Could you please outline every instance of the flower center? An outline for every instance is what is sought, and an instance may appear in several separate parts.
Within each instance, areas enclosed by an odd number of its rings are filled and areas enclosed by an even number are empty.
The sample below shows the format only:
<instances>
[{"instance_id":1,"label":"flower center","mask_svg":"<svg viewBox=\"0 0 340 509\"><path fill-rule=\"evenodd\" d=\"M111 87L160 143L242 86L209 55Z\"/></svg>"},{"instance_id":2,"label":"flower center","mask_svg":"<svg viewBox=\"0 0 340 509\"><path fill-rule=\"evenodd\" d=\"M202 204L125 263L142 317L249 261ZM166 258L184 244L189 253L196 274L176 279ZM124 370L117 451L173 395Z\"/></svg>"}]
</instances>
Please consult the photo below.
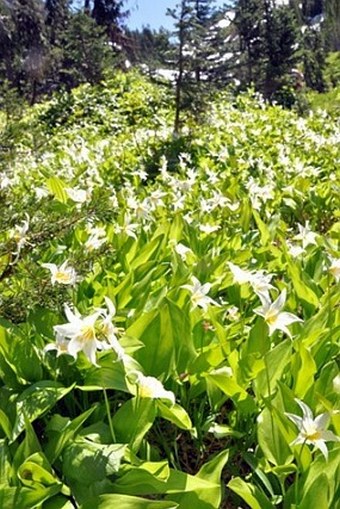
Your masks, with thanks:
<instances>
[{"instance_id":1,"label":"flower center","mask_svg":"<svg viewBox=\"0 0 340 509\"><path fill-rule=\"evenodd\" d=\"M306 440L315 441L321 438L321 432L316 430L310 430L312 431L308 432L305 434Z\"/></svg>"},{"instance_id":2,"label":"flower center","mask_svg":"<svg viewBox=\"0 0 340 509\"><path fill-rule=\"evenodd\" d=\"M70 274L61 271L57 271L55 275L55 277L56 281L64 283L67 283L71 281L71 279Z\"/></svg>"},{"instance_id":3,"label":"flower center","mask_svg":"<svg viewBox=\"0 0 340 509\"><path fill-rule=\"evenodd\" d=\"M270 325L273 325L277 320L278 315L277 313L272 311L272 312L267 313L266 317L265 318L266 322Z\"/></svg>"},{"instance_id":4,"label":"flower center","mask_svg":"<svg viewBox=\"0 0 340 509\"><path fill-rule=\"evenodd\" d=\"M80 331L81 339L84 341L93 341L95 338L95 332L94 327L89 325L86 325L82 327Z\"/></svg>"}]
</instances>

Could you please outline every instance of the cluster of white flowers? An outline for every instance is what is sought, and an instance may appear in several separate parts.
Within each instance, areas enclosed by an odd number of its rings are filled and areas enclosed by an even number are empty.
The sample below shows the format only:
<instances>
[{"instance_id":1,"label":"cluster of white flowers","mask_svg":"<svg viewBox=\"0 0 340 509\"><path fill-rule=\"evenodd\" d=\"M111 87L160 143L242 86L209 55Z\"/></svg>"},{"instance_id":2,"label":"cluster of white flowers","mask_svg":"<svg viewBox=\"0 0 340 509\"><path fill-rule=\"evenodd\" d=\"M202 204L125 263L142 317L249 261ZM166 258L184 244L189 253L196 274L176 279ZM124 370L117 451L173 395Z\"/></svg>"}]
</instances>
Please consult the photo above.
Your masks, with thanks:
<instances>
[{"instance_id":1,"label":"cluster of white flowers","mask_svg":"<svg viewBox=\"0 0 340 509\"><path fill-rule=\"evenodd\" d=\"M97 366L96 355L97 350L101 351L111 349L116 352L118 360L123 360L125 356L124 348L120 345L117 336L118 329L113 325L112 320L116 312L114 305L110 299L106 296L105 300L107 309L98 309L88 316L83 317L77 309L71 310L67 303L63 306L68 323L53 326L56 336L56 343L50 344L45 347L45 351L56 350L58 355L67 353L76 359L78 353L82 351L91 363Z\"/></svg>"}]
</instances>

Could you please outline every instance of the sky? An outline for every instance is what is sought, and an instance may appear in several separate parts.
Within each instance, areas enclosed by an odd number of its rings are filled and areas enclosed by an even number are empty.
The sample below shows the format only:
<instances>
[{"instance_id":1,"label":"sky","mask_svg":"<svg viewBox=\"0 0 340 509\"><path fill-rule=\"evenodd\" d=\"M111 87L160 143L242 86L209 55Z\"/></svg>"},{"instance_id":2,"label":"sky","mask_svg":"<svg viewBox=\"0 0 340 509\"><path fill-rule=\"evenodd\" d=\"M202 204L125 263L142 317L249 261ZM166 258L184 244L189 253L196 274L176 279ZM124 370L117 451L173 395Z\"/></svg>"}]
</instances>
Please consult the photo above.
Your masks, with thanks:
<instances>
[{"instance_id":1,"label":"sky","mask_svg":"<svg viewBox=\"0 0 340 509\"><path fill-rule=\"evenodd\" d=\"M152 28L157 29L162 26L171 30L173 24L173 20L170 16L166 16L167 8L174 8L177 3L179 3L179 0L126 0L125 7L130 10L130 15L126 22L127 26L132 29L137 28L141 28L148 25ZM227 2L220 0L216 0L214 6L219 7Z\"/></svg>"}]
</instances>

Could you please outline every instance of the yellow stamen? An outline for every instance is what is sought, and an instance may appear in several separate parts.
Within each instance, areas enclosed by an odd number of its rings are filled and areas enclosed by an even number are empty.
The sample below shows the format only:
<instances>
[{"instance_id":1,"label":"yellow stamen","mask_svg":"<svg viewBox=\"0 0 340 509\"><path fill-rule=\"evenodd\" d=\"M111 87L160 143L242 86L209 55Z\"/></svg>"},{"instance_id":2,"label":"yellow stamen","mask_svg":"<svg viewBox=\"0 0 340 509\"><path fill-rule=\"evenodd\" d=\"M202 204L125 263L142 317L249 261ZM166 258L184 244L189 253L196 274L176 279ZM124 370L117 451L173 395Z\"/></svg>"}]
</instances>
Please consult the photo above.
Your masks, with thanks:
<instances>
[{"instance_id":1,"label":"yellow stamen","mask_svg":"<svg viewBox=\"0 0 340 509\"><path fill-rule=\"evenodd\" d=\"M316 430L305 434L306 440L315 441L321 438L321 432Z\"/></svg>"},{"instance_id":2,"label":"yellow stamen","mask_svg":"<svg viewBox=\"0 0 340 509\"><path fill-rule=\"evenodd\" d=\"M88 325L81 327L81 339L85 341L93 341L95 338L95 331L93 326Z\"/></svg>"},{"instance_id":3,"label":"yellow stamen","mask_svg":"<svg viewBox=\"0 0 340 509\"><path fill-rule=\"evenodd\" d=\"M59 282L67 283L71 281L71 279L70 274L61 271L57 271L55 275L55 280Z\"/></svg>"},{"instance_id":4,"label":"yellow stamen","mask_svg":"<svg viewBox=\"0 0 340 509\"><path fill-rule=\"evenodd\" d=\"M277 318L277 313L268 313L265 318L266 322L270 325L272 325L276 322Z\"/></svg>"}]
</instances>

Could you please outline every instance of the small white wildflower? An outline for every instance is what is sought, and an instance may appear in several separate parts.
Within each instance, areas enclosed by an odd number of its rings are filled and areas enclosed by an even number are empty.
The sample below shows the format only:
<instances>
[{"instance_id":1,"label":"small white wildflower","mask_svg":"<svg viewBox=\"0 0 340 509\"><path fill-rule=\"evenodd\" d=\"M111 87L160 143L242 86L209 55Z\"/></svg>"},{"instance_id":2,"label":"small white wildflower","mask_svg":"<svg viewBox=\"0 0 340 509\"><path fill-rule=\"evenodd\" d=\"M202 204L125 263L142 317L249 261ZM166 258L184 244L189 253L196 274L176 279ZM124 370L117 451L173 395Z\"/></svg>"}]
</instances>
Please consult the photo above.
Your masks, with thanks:
<instances>
[{"instance_id":1,"label":"small white wildflower","mask_svg":"<svg viewBox=\"0 0 340 509\"><path fill-rule=\"evenodd\" d=\"M72 312L68 305L66 303L64 307L66 316L69 322L61 325L57 325L53 327L59 342L66 339L70 340L67 345L67 353L76 358L78 352L83 351L87 358L92 364L96 365L96 351L105 349L105 345L96 339L95 324L102 311L98 311L86 317L81 317L78 311Z\"/></svg>"},{"instance_id":2,"label":"small white wildflower","mask_svg":"<svg viewBox=\"0 0 340 509\"><path fill-rule=\"evenodd\" d=\"M183 244L182 243L178 243L174 248L177 254L179 254L181 258L185 261L189 253L192 253L192 250Z\"/></svg>"},{"instance_id":3,"label":"small white wildflower","mask_svg":"<svg viewBox=\"0 0 340 509\"><path fill-rule=\"evenodd\" d=\"M77 203L82 204L89 200L91 195L90 192L82 189L76 188L65 188L65 190L67 194L71 200Z\"/></svg>"},{"instance_id":4,"label":"small white wildflower","mask_svg":"<svg viewBox=\"0 0 340 509\"><path fill-rule=\"evenodd\" d=\"M191 293L191 301L195 309L198 306L202 308L205 312L208 308L208 304L219 305L207 295L210 291L211 285L210 283L206 283L202 285L198 279L193 275L191 279L192 283L191 285L183 285L182 288L189 290Z\"/></svg>"},{"instance_id":5,"label":"small white wildflower","mask_svg":"<svg viewBox=\"0 0 340 509\"><path fill-rule=\"evenodd\" d=\"M76 273L73 267L68 266L68 259L63 264L58 267L56 264L49 263L45 263L41 264L41 266L51 271L51 282L53 286L56 282L61 284L68 285L74 285L76 282Z\"/></svg>"},{"instance_id":6,"label":"small white wildflower","mask_svg":"<svg viewBox=\"0 0 340 509\"><path fill-rule=\"evenodd\" d=\"M304 249L309 245L314 245L316 244L317 234L310 229L309 225L309 221L306 221L305 226L298 224L299 233L293 238L296 240L300 240L302 243L303 250Z\"/></svg>"},{"instance_id":7,"label":"small white wildflower","mask_svg":"<svg viewBox=\"0 0 340 509\"><path fill-rule=\"evenodd\" d=\"M146 376L139 371L137 372L131 372L129 375L134 378L134 383L136 387L136 391L140 398L162 399L169 400L173 406L175 403L175 396L173 392L166 390L161 382L157 378L150 376Z\"/></svg>"},{"instance_id":8,"label":"small white wildflower","mask_svg":"<svg viewBox=\"0 0 340 509\"><path fill-rule=\"evenodd\" d=\"M291 313L281 311L285 304L286 298L286 290L284 289L277 299L273 302L264 298L259 295L263 305L260 307L255 309L254 312L259 315L263 317L269 327L269 335L271 336L276 330L280 330L286 333L290 338L292 337L290 332L287 328L287 326L295 322L302 322L302 320L295 315Z\"/></svg>"},{"instance_id":9,"label":"small white wildflower","mask_svg":"<svg viewBox=\"0 0 340 509\"><path fill-rule=\"evenodd\" d=\"M328 413L324 413L319 415L314 419L311 409L302 401L296 398L295 400L302 410L303 416L301 417L297 415L289 413L284 414L297 426L299 433L296 439L290 445L303 444L305 443L313 445L321 451L327 461L328 458L328 450L325 442L330 441L340 441L340 438L330 431L326 430L330 417Z\"/></svg>"},{"instance_id":10,"label":"small white wildflower","mask_svg":"<svg viewBox=\"0 0 340 509\"><path fill-rule=\"evenodd\" d=\"M329 271L333 276L338 283L340 280L340 258L330 258L331 264L329 268Z\"/></svg>"}]
</instances>

